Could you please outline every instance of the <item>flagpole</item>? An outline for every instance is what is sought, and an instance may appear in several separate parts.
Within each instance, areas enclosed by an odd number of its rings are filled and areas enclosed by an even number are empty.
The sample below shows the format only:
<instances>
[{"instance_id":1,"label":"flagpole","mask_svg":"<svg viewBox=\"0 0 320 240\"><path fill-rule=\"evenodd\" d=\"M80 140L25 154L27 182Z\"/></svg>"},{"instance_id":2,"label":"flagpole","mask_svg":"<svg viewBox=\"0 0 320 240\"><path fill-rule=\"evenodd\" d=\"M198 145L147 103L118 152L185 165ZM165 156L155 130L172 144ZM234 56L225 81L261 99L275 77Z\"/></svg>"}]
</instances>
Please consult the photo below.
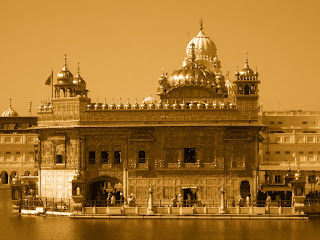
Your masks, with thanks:
<instances>
[{"instance_id":1,"label":"flagpole","mask_svg":"<svg viewBox=\"0 0 320 240\"><path fill-rule=\"evenodd\" d=\"M52 100L53 98L53 69L52 71L51 78L52 92Z\"/></svg>"}]
</instances>

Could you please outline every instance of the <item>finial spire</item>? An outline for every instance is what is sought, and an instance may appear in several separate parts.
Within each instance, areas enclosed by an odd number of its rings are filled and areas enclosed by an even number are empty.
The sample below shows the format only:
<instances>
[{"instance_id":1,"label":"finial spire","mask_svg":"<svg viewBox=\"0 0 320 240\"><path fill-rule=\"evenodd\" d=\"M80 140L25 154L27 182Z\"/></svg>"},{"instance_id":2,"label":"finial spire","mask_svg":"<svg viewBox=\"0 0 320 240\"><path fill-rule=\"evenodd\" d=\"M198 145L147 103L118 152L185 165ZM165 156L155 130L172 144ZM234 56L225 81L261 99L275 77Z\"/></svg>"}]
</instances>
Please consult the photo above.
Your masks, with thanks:
<instances>
[{"instance_id":1,"label":"finial spire","mask_svg":"<svg viewBox=\"0 0 320 240\"><path fill-rule=\"evenodd\" d=\"M248 51L246 54L245 63L245 67L248 68L249 67L248 64Z\"/></svg>"},{"instance_id":2,"label":"finial spire","mask_svg":"<svg viewBox=\"0 0 320 240\"><path fill-rule=\"evenodd\" d=\"M204 19L200 18L200 31L204 30L203 29L203 20Z\"/></svg>"},{"instance_id":3,"label":"finial spire","mask_svg":"<svg viewBox=\"0 0 320 240\"><path fill-rule=\"evenodd\" d=\"M78 62L77 75L80 76L80 69L79 62Z\"/></svg>"},{"instance_id":4,"label":"finial spire","mask_svg":"<svg viewBox=\"0 0 320 240\"><path fill-rule=\"evenodd\" d=\"M9 107L13 106L12 105L12 100L13 99L9 98Z\"/></svg>"},{"instance_id":5,"label":"finial spire","mask_svg":"<svg viewBox=\"0 0 320 240\"><path fill-rule=\"evenodd\" d=\"M63 66L64 70L67 70L67 58L65 53L64 58L64 68Z\"/></svg>"}]
</instances>

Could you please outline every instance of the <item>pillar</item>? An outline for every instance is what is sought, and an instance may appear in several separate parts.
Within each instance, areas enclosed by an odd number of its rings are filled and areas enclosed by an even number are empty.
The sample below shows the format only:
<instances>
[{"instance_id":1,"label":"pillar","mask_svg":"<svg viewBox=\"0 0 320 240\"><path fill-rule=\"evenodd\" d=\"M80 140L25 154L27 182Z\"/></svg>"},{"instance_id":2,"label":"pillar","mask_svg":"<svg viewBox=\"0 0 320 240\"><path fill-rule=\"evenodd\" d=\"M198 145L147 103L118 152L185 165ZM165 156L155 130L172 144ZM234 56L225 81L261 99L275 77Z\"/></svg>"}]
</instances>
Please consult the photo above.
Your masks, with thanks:
<instances>
[{"instance_id":1,"label":"pillar","mask_svg":"<svg viewBox=\"0 0 320 240\"><path fill-rule=\"evenodd\" d=\"M123 174L123 192L124 204L127 204L128 190L128 170L125 168L124 167Z\"/></svg>"}]
</instances>

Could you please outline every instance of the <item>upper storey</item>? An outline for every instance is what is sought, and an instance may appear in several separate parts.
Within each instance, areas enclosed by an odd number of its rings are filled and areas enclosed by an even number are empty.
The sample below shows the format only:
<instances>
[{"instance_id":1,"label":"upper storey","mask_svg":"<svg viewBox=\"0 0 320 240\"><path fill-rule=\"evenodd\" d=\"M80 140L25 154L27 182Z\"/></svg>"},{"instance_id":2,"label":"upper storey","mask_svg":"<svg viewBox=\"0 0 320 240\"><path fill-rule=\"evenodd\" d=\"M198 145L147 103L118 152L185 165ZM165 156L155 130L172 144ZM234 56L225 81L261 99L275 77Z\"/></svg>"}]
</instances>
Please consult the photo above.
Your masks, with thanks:
<instances>
[{"instance_id":1,"label":"upper storey","mask_svg":"<svg viewBox=\"0 0 320 240\"><path fill-rule=\"evenodd\" d=\"M232 82L229 77L229 73L225 78L221 70L221 65L217 55L216 45L204 32L201 24L199 34L188 43L186 50L187 54L182 63L182 67L169 74L163 74L159 79L159 87L157 93L160 98L159 102L150 96L144 99L142 104L126 102L119 101L119 103L93 102L87 96L86 82L81 78L78 67L78 75L74 78L67 65L66 60L55 84L55 97L52 102L39 106L39 126L69 126L73 125L80 126L142 126L146 124L167 125L188 125L193 126L206 124L213 125L233 125L257 123L258 117L258 74L249 69L248 60L242 71L236 73L236 81Z\"/></svg>"}]
</instances>

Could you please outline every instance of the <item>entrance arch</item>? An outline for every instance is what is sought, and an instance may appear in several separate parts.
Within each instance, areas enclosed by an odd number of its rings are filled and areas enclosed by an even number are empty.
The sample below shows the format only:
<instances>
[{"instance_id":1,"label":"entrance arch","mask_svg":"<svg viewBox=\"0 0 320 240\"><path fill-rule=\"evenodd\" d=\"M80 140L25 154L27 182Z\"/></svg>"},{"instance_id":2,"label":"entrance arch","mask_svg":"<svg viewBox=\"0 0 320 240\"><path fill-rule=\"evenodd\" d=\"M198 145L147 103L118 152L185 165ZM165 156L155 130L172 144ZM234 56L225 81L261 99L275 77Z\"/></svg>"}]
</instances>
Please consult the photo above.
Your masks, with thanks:
<instances>
[{"instance_id":1,"label":"entrance arch","mask_svg":"<svg viewBox=\"0 0 320 240\"><path fill-rule=\"evenodd\" d=\"M8 173L6 171L2 171L1 174L1 178L2 184L8 184L9 178Z\"/></svg>"},{"instance_id":2,"label":"entrance arch","mask_svg":"<svg viewBox=\"0 0 320 240\"><path fill-rule=\"evenodd\" d=\"M240 187L240 194L243 199L245 199L250 193L250 185L249 181L245 180L246 181L242 181Z\"/></svg>"},{"instance_id":3,"label":"entrance arch","mask_svg":"<svg viewBox=\"0 0 320 240\"><path fill-rule=\"evenodd\" d=\"M86 199L89 203L96 202L97 204L102 203L105 205L108 199L109 194L110 195L114 195L117 202L118 201L119 203L120 198L120 194L123 190L122 188L122 184L119 179L112 177L105 176L97 178L91 180L87 185L87 190Z\"/></svg>"},{"instance_id":4,"label":"entrance arch","mask_svg":"<svg viewBox=\"0 0 320 240\"><path fill-rule=\"evenodd\" d=\"M17 175L18 177L18 175L17 171L12 171L10 175L10 182L11 182L13 178Z\"/></svg>"}]
</instances>

